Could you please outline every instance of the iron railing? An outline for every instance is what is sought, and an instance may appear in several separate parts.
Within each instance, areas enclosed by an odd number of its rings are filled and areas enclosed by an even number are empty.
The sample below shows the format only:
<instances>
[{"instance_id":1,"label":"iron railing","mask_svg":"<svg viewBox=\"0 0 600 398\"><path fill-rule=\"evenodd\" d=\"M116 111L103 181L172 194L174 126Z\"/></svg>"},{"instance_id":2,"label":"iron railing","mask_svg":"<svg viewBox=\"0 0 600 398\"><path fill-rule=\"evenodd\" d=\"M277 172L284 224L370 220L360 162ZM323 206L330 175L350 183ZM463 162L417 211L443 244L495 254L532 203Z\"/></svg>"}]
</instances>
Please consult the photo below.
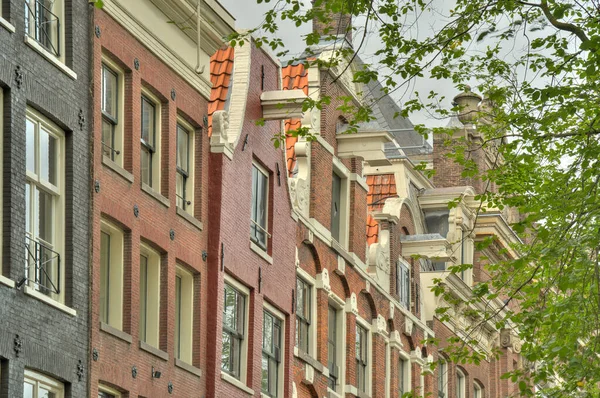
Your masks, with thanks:
<instances>
[{"instance_id":1,"label":"iron railing","mask_svg":"<svg viewBox=\"0 0 600 398\"><path fill-rule=\"evenodd\" d=\"M60 271L60 254L42 243L26 235L26 253L25 276L28 282L32 282L35 289L47 295L54 294L60 294L60 282L61 278Z\"/></svg>"},{"instance_id":2,"label":"iron railing","mask_svg":"<svg viewBox=\"0 0 600 398\"><path fill-rule=\"evenodd\" d=\"M58 16L52 12L52 7L55 0L25 0L25 29L28 35L33 38L46 49L56 56L60 57L60 20Z\"/></svg>"}]
</instances>

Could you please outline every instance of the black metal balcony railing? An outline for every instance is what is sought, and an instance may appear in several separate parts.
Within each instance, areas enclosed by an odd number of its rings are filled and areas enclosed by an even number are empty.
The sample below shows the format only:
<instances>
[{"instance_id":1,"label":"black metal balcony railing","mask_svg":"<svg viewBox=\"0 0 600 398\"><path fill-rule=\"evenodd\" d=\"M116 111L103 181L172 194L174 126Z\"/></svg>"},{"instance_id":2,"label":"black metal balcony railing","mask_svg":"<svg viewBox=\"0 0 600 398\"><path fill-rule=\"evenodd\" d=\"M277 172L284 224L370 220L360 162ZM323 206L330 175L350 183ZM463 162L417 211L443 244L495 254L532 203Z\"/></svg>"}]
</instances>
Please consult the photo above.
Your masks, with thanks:
<instances>
[{"instance_id":1,"label":"black metal balcony railing","mask_svg":"<svg viewBox=\"0 0 600 398\"><path fill-rule=\"evenodd\" d=\"M25 276L28 282L33 282L33 287L43 293L48 295L53 293L60 294L60 254L50 248L26 235L26 253Z\"/></svg>"},{"instance_id":2,"label":"black metal balcony railing","mask_svg":"<svg viewBox=\"0 0 600 398\"><path fill-rule=\"evenodd\" d=\"M33 38L46 49L56 56L60 56L60 20L58 16L52 12L52 6L55 1L43 0L25 0L25 29L28 35Z\"/></svg>"}]
</instances>

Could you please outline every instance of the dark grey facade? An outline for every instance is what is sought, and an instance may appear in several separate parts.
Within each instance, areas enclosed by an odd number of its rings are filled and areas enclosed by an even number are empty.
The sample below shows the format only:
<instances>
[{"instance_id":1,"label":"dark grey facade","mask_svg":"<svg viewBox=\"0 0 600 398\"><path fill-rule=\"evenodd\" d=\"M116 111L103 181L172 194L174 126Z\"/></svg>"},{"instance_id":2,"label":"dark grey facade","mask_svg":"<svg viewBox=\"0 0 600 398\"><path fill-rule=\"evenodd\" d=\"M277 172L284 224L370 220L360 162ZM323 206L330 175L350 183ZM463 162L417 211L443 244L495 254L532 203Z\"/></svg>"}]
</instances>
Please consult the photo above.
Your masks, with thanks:
<instances>
[{"instance_id":1,"label":"dark grey facade","mask_svg":"<svg viewBox=\"0 0 600 398\"><path fill-rule=\"evenodd\" d=\"M87 396L89 360L89 272L91 241L89 217L90 213L90 138L92 130L90 112L90 40L93 30L90 26L91 5L85 0L56 0L52 1L0 0L2 13L0 23L0 87L2 91L2 227L2 261L0 287L0 398L20 398L24 396L25 371L49 378L26 388L46 388L44 383L55 381L65 390L55 396L79 398Z\"/></svg>"}]
</instances>

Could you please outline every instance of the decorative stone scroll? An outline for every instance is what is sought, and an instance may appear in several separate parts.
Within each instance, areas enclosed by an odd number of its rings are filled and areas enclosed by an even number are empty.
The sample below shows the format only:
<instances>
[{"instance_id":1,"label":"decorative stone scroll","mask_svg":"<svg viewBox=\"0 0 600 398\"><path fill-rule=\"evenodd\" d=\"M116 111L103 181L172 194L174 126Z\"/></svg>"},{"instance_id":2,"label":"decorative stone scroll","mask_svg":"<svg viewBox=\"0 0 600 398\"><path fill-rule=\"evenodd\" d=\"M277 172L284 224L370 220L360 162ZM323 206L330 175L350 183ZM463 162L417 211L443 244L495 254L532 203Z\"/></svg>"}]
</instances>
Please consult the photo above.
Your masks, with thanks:
<instances>
[{"instance_id":1,"label":"decorative stone scroll","mask_svg":"<svg viewBox=\"0 0 600 398\"><path fill-rule=\"evenodd\" d=\"M329 293L331 290L329 274L327 269L323 269L321 273L317 275L316 280L316 286L317 288L322 289Z\"/></svg>"},{"instance_id":2,"label":"decorative stone scroll","mask_svg":"<svg viewBox=\"0 0 600 398\"><path fill-rule=\"evenodd\" d=\"M406 317L405 316L404 329L403 333L407 336L412 336L414 325L413 321L410 318Z\"/></svg>"},{"instance_id":3,"label":"decorative stone scroll","mask_svg":"<svg viewBox=\"0 0 600 398\"><path fill-rule=\"evenodd\" d=\"M377 318L373 320L373 325L372 332L376 334L379 334L385 337L388 335L387 328L386 320L385 319L382 315L378 314Z\"/></svg>"},{"instance_id":4,"label":"decorative stone scroll","mask_svg":"<svg viewBox=\"0 0 600 398\"><path fill-rule=\"evenodd\" d=\"M355 293L352 293L350 297L346 301L345 312L348 313L353 313L354 315L358 315L358 313L357 298Z\"/></svg>"}]
</instances>

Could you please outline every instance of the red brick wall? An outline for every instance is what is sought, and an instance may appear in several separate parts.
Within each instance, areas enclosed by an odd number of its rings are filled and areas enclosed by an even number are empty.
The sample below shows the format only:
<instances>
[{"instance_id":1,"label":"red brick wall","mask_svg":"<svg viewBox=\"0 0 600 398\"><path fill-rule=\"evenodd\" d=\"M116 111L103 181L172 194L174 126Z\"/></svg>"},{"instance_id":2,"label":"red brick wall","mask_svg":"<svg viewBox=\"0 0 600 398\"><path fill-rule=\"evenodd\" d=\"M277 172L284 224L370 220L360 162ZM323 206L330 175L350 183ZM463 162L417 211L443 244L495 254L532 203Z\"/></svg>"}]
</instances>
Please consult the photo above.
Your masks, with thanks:
<instances>
[{"instance_id":1,"label":"red brick wall","mask_svg":"<svg viewBox=\"0 0 600 398\"><path fill-rule=\"evenodd\" d=\"M94 109L93 178L100 183L100 193L93 193L93 221L92 312L91 333L92 349L98 349L99 359L91 363L91 396L96 396L99 382L116 387L134 397L167 396L167 383L172 381L174 388L173 396L186 397L205 391L205 379L174 366L174 292L176 263L186 264L195 275L193 354L193 365L205 371L206 367L204 348L206 344L206 264L202 259L201 251L207 249L207 191L204 187L207 180L208 141L201 127L207 110L207 100L203 97L104 12L96 9L94 23L101 29L101 37L93 37L94 59ZM124 307L123 330L132 336L132 344L99 330L99 304L100 221L103 217L117 223L125 230L124 271ZM133 184L102 164L101 145L100 78L102 53L125 69L125 112L120 117L125 126L124 167L134 176ZM150 244L161 254L160 348L170 356L167 362L138 348L139 256L141 239ZM140 98L142 84L161 99L161 144L162 195L169 200L169 208L141 190L140 159ZM175 133L178 114L184 114L196 128L195 201L195 218L205 223L202 231L176 214L175 193ZM151 366L162 372L161 379L150 379ZM137 368L137 378L131 377L134 364ZM134 204L139 207L139 217L134 216ZM139 71L133 67L136 57L139 61ZM171 89L176 90L176 100L171 99ZM175 239L171 240L169 234L171 229L175 231Z\"/></svg>"}]
</instances>

